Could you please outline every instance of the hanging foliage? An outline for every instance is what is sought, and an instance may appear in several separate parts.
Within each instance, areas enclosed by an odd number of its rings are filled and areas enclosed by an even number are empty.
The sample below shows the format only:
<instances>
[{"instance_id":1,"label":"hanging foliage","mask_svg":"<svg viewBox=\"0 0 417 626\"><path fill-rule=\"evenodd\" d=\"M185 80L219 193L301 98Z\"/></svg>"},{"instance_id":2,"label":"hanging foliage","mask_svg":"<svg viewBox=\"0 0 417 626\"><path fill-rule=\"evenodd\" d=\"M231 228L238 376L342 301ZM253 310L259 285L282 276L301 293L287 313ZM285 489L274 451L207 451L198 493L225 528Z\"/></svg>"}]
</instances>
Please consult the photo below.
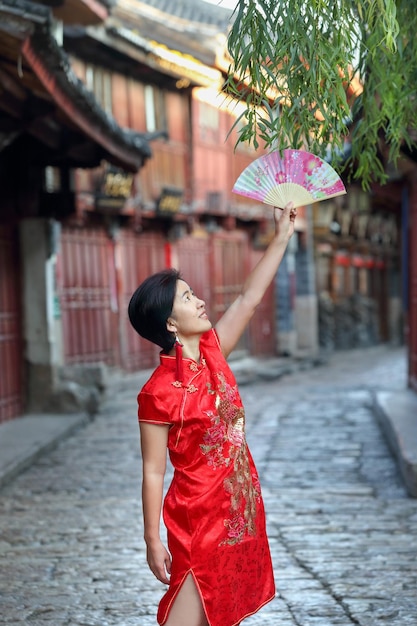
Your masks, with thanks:
<instances>
[{"instance_id":1,"label":"hanging foliage","mask_svg":"<svg viewBox=\"0 0 417 626\"><path fill-rule=\"evenodd\" d=\"M245 102L246 106L234 125L239 128L238 141L273 149L305 148L323 158L330 157L337 168L337 157L343 154L347 139L351 145L351 156L344 164L366 189L372 180L385 181L385 170L377 149L382 140L388 147L390 161L395 162L404 143L409 145L416 128L417 47L415 34L417 27L417 0L281 0L238 0L232 19L232 27L228 37L228 46L231 62L225 88L230 95Z\"/></svg>"}]
</instances>

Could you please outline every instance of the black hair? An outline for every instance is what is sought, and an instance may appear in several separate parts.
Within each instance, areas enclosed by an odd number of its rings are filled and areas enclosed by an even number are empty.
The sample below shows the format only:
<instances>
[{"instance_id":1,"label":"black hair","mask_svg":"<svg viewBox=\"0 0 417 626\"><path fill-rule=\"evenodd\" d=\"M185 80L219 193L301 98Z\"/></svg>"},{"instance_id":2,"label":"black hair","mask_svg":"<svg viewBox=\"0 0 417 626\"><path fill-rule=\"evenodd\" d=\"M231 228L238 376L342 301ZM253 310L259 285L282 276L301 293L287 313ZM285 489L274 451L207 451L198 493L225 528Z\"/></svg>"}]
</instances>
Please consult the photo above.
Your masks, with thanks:
<instances>
[{"instance_id":1,"label":"black hair","mask_svg":"<svg viewBox=\"0 0 417 626\"><path fill-rule=\"evenodd\" d=\"M166 269L150 276L142 282L132 295L128 307L128 315L131 324L138 334L161 347L164 352L168 353L172 348L175 342L175 334L167 329L166 324L172 312L176 290L177 282L181 277L179 271L175 269Z\"/></svg>"}]
</instances>

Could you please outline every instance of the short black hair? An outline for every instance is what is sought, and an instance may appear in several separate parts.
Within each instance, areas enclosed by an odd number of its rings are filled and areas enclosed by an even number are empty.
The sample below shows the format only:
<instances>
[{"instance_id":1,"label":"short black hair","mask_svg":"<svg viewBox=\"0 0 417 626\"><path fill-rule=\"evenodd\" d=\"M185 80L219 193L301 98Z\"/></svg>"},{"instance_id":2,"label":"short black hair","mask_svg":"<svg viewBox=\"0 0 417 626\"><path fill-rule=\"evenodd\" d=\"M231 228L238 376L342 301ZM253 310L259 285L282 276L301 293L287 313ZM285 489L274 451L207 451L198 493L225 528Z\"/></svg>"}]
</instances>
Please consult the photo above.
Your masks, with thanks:
<instances>
[{"instance_id":1,"label":"short black hair","mask_svg":"<svg viewBox=\"0 0 417 626\"><path fill-rule=\"evenodd\" d=\"M154 274L145 279L132 295L128 307L128 315L131 324L138 334L161 347L164 352L169 352L175 344L175 334L167 329L166 324L168 319L172 313L177 283L181 276L178 270L171 268Z\"/></svg>"}]
</instances>

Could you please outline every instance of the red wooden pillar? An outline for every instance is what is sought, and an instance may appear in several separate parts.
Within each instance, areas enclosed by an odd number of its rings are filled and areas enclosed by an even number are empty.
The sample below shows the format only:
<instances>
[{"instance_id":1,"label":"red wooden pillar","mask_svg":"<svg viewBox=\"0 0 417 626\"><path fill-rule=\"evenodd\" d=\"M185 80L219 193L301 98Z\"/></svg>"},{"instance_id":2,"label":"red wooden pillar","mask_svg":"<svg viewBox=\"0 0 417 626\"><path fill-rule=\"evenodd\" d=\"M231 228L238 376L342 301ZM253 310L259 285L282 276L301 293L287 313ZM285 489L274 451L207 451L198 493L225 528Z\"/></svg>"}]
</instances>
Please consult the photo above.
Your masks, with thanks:
<instances>
[{"instance_id":1,"label":"red wooden pillar","mask_svg":"<svg viewBox=\"0 0 417 626\"><path fill-rule=\"evenodd\" d=\"M16 230L13 226L1 224L0 229L0 423L18 416L23 411L23 389L22 370L23 366L22 351L20 287L20 272L17 235Z\"/></svg>"},{"instance_id":2,"label":"red wooden pillar","mask_svg":"<svg viewBox=\"0 0 417 626\"><path fill-rule=\"evenodd\" d=\"M408 301L409 305L408 316L409 338L409 361L408 382L410 387L417 391L417 176L412 176L410 181L409 194L409 265L408 269L409 273L409 297Z\"/></svg>"}]
</instances>

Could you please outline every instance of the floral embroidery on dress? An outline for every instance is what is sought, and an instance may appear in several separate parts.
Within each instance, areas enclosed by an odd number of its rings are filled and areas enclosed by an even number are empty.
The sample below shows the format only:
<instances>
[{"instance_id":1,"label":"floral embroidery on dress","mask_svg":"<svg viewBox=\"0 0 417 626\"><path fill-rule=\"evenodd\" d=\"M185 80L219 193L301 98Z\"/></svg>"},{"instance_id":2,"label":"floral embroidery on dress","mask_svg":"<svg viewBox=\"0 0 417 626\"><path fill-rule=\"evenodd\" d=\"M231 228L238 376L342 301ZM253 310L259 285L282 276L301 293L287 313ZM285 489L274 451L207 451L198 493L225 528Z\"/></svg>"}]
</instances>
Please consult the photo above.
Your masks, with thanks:
<instances>
[{"instance_id":1,"label":"floral embroidery on dress","mask_svg":"<svg viewBox=\"0 0 417 626\"><path fill-rule=\"evenodd\" d=\"M215 404L217 411L207 411L206 413L210 419L211 425L205 433L201 447L203 453L207 458L208 465L214 470L222 466L233 466L231 473L223 482L225 490L230 496L230 518L224 521L228 536L220 543L231 545L241 542L246 534L252 535L255 533L256 503L260 501L260 489L258 477L251 474L244 430L245 420L243 407L235 403L239 399L237 386L231 386L226 380L223 373L218 373L219 385L215 392L208 383L208 393L216 393L216 399Z\"/></svg>"}]
</instances>

